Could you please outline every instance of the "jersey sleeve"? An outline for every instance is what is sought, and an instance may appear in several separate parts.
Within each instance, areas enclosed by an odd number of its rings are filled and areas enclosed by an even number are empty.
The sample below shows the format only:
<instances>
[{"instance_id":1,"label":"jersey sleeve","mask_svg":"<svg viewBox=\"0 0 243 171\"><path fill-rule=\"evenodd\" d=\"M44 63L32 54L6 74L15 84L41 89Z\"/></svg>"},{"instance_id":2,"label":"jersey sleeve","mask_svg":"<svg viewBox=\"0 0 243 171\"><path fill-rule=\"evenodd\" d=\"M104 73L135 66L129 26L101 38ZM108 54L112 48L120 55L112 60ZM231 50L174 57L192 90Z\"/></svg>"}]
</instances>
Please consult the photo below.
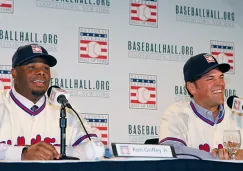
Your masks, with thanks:
<instances>
[{"instance_id":1,"label":"jersey sleeve","mask_svg":"<svg viewBox=\"0 0 243 171\"><path fill-rule=\"evenodd\" d=\"M187 146L188 141L187 137L188 130L187 123L188 117L182 112L181 111L183 110L181 106L178 104L173 104L173 105L169 107L163 115L162 117L162 121L160 127L160 131L159 144L165 144L168 143L169 145L172 140L174 145L175 142L181 145Z\"/></svg>"},{"instance_id":2,"label":"jersey sleeve","mask_svg":"<svg viewBox=\"0 0 243 171\"><path fill-rule=\"evenodd\" d=\"M75 109L77 112L83 124L83 126L82 125L75 113L73 111L73 117L75 117L75 125L73 126L71 134L72 134L71 139L71 144L72 146L76 146L84 142L89 141L89 138L96 141L101 141L101 131L96 128L91 126L83 117L79 111ZM83 128L84 125L85 129ZM86 128L86 132L85 130Z\"/></svg>"},{"instance_id":3,"label":"jersey sleeve","mask_svg":"<svg viewBox=\"0 0 243 171\"><path fill-rule=\"evenodd\" d=\"M21 160L22 148L23 150L24 146L14 146L6 144L5 140L1 139L1 134L0 137L0 160L13 160L17 161ZM7 113L8 109L6 107L6 101L4 100L4 96L6 93L10 93L7 91L0 91L0 130L1 128L3 123L7 121L9 121L8 117Z\"/></svg>"}]
</instances>

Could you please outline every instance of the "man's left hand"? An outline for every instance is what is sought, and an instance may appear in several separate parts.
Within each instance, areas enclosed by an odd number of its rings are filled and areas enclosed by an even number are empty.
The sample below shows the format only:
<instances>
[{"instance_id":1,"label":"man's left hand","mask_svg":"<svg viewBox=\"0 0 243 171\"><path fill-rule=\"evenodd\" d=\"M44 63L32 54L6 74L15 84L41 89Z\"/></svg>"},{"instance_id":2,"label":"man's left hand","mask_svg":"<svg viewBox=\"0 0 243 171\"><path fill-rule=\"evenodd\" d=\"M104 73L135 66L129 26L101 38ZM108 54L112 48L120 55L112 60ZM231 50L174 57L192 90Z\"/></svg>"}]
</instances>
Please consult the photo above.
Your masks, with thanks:
<instances>
[{"instance_id":1,"label":"man's left hand","mask_svg":"<svg viewBox=\"0 0 243 171\"><path fill-rule=\"evenodd\" d=\"M212 150L212 154L213 158L215 158L216 160L217 157L222 160L230 160L230 156L227 150L223 148L219 149L216 148ZM242 158L243 156L243 150L242 152Z\"/></svg>"}]
</instances>

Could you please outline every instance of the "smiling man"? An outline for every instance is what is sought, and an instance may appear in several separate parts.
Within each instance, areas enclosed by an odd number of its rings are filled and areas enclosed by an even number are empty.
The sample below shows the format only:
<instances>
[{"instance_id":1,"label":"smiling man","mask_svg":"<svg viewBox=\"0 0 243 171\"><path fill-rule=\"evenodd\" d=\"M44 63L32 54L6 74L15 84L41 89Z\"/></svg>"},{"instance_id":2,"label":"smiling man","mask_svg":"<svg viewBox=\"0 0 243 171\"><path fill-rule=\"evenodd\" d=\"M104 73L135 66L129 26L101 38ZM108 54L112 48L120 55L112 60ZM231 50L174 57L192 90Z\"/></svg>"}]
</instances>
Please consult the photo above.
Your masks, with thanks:
<instances>
[{"instance_id":1,"label":"smiling man","mask_svg":"<svg viewBox=\"0 0 243 171\"><path fill-rule=\"evenodd\" d=\"M219 64L215 58L209 54L204 53L191 57L185 64L183 70L186 87L191 98L191 102L178 102L170 106L166 111L162 117L162 122L160 128L160 144L169 144L174 146L177 154L182 152L185 155L177 157L187 158L191 155L195 155L204 159L214 159L212 158L226 159L230 159L228 152L223 147L223 131L229 129L242 129L237 124L237 120L243 120L234 114L224 103L224 94L225 90L224 73L230 70L230 65L225 63ZM243 159L241 149L236 156L237 159Z\"/></svg>"},{"instance_id":2,"label":"smiling man","mask_svg":"<svg viewBox=\"0 0 243 171\"><path fill-rule=\"evenodd\" d=\"M48 88L50 79L50 67L51 67L55 66L57 62L55 58L53 56L49 55L45 49L40 46L36 45L29 45L31 46L20 47L16 53L14 55L12 61L12 74L14 81L14 89L19 93L34 103L35 103L42 97L43 97Z\"/></svg>"},{"instance_id":3,"label":"smiling man","mask_svg":"<svg viewBox=\"0 0 243 171\"><path fill-rule=\"evenodd\" d=\"M60 107L49 103L45 94L49 86L51 76L49 68L55 66L57 62L56 58L48 54L48 53L43 47L36 44L30 44L19 47L13 56L12 61L12 68L11 72L14 81L14 85L11 90L7 90L0 92L0 159L7 160L46 160L59 159L60 156L57 149L60 144L60 128L59 124L60 112ZM84 142L86 142L88 137L75 114L71 111L67 109L67 116L66 143L68 147L73 148ZM80 116L88 132L90 137L99 141L100 137L100 132L96 129L90 127L84 119Z\"/></svg>"}]
</instances>

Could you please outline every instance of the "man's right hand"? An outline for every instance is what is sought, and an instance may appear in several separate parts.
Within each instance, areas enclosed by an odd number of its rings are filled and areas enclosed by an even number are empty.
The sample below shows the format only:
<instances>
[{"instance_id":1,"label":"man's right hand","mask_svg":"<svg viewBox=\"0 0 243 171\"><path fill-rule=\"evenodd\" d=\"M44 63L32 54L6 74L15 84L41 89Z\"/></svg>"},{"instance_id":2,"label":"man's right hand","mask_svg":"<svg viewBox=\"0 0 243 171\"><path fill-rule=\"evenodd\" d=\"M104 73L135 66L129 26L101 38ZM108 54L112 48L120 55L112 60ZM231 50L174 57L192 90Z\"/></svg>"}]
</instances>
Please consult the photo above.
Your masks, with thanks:
<instances>
[{"instance_id":1,"label":"man's right hand","mask_svg":"<svg viewBox=\"0 0 243 171\"><path fill-rule=\"evenodd\" d=\"M24 160L48 160L59 159L60 157L60 156L56 150L53 146L45 142L40 142L28 147L22 154L21 159Z\"/></svg>"},{"instance_id":2,"label":"man's right hand","mask_svg":"<svg viewBox=\"0 0 243 171\"><path fill-rule=\"evenodd\" d=\"M213 158L217 158L223 160L230 160L230 156L227 150L223 148L219 149L215 148L217 149L213 149L212 152L212 154Z\"/></svg>"}]
</instances>

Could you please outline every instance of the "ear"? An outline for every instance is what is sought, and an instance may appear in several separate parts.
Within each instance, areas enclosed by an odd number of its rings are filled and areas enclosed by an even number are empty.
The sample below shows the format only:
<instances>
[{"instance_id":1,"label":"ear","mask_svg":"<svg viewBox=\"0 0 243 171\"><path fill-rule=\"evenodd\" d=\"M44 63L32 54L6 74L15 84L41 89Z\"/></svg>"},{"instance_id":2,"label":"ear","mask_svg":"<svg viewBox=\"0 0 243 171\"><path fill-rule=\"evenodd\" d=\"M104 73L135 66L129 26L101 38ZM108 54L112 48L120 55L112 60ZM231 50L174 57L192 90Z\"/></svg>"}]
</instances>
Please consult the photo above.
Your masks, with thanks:
<instances>
[{"instance_id":1,"label":"ear","mask_svg":"<svg viewBox=\"0 0 243 171\"><path fill-rule=\"evenodd\" d=\"M191 82L187 82L186 85L187 88L189 92L193 95L195 94L196 90L196 88L195 83Z\"/></svg>"},{"instance_id":2,"label":"ear","mask_svg":"<svg viewBox=\"0 0 243 171\"><path fill-rule=\"evenodd\" d=\"M11 72L13 79L15 79L17 74L17 72L15 68L13 68L12 67Z\"/></svg>"}]
</instances>

